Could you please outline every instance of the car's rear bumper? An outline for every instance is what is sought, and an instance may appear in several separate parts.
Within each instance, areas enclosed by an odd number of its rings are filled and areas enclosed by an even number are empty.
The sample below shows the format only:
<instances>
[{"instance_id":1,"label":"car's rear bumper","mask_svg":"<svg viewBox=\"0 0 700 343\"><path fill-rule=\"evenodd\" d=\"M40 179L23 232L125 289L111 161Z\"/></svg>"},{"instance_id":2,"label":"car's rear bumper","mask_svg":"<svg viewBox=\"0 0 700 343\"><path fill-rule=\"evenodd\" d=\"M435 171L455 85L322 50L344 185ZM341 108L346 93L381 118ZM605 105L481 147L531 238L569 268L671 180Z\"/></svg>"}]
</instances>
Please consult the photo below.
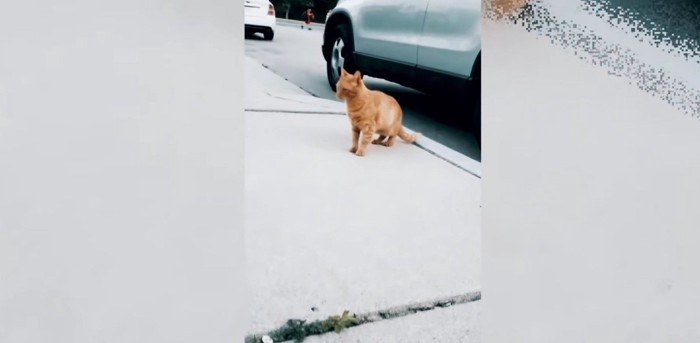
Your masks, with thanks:
<instances>
[{"instance_id":1,"label":"car's rear bumper","mask_svg":"<svg viewBox=\"0 0 700 343\"><path fill-rule=\"evenodd\" d=\"M275 32L273 31L275 30L267 26L249 25L245 25L245 30L248 32L254 32L252 33L258 32L263 33L271 31Z\"/></svg>"},{"instance_id":2,"label":"car's rear bumper","mask_svg":"<svg viewBox=\"0 0 700 343\"><path fill-rule=\"evenodd\" d=\"M244 21L245 29L258 32L263 32L269 30L275 31L276 25L276 18L268 15L269 16L246 16Z\"/></svg>"}]
</instances>

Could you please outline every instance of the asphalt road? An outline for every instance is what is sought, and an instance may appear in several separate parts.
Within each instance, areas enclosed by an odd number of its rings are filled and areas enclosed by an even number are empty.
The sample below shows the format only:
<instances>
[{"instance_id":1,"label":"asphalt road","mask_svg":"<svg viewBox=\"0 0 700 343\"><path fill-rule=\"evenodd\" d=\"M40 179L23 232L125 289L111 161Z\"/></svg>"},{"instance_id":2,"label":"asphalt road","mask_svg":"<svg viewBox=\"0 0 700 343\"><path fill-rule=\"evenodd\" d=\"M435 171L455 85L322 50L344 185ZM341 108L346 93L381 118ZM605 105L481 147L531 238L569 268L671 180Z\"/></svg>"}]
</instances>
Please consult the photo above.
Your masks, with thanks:
<instances>
[{"instance_id":1,"label":"asphalt road","mask_svg":"<svg viewBox=\"0 0 700 343\"><path fill-rule=\"evenodd\" d=\"M262 63L269 69L313 95L328 99L338 100L328 85L326 74L326 63L321 52L323 29L302 30L298 25L278 22L274 41L264 41L261 36L247 37L245 41L246 54ZM419 131L425 136L478 161L481 161L481 153L468 124L469 99L462 101L447 100L432 96L383 80L366 77L365 82L369 88L383 91L395 97L404 109L404 125L412 130Z\"/></svg>"}]
</instances>

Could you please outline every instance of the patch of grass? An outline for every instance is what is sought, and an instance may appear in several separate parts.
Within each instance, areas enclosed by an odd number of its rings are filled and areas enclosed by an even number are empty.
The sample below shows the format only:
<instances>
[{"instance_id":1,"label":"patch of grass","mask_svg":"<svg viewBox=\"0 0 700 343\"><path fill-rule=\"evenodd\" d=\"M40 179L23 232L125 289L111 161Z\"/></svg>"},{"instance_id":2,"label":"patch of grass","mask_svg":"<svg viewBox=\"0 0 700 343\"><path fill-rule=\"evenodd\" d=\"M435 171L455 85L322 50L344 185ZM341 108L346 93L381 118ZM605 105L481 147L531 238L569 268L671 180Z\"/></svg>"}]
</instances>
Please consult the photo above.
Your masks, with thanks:
<instances>
[{"instance_id":1,"label":"patch of grass","mask_svg":"<svg viewBox=\"0 0 700 343\"><path fill-rule=\"evenodd\" d=\"M481 291L475 291L464 294L461 294L425 302L415 303L407 305L394 307L368 313L350 315L349 311L345 310L341 316L330 316L325 320L308 323L304 320L294 319L289 320L279 328L266 334L276 343L290 341L299 342L303 342L304 338L313 335L319 335L334 331L338 333L345 329L350 327L408 315L441 307L447 307L481 300ZM262 333L246 336L245 343L262 343L262 338L265 334Z\"/></svg>"},{"instance_id":2,"label":"patch of grass","mask_svg":"<svg viewBox=\"0 0 700 343\"><path fill-rule=\"evenodd\" d=\"M293 341L297 343L303 342L306 337L313 335L319 335L333 331L338 333L346 328L358 325L360 322L354 315L350 315L349 311L345 310L342 315L338 315L330 316L326 319L321 321L315 321L308 323L304 320L294 319L290 319L283 325L277 329L267 334L276 343L278 342ZM256 337L250 341L257 343L262 342L262 337Z\"/></svg>"},{"instance_id":3,"label":"patch of grass","mask_svg":"<svg viewBox=\"0 0 700 343\"><path fill-rule=\"evenodd\" d=\"M337 333L341 332L345 328L354 326L359 324L359 320L353 316L349 316L349 311L345 310L341 316L331 316L327 319L321 322L322 327L328 331L334 330Z\"/></svg>"}]
</instances>

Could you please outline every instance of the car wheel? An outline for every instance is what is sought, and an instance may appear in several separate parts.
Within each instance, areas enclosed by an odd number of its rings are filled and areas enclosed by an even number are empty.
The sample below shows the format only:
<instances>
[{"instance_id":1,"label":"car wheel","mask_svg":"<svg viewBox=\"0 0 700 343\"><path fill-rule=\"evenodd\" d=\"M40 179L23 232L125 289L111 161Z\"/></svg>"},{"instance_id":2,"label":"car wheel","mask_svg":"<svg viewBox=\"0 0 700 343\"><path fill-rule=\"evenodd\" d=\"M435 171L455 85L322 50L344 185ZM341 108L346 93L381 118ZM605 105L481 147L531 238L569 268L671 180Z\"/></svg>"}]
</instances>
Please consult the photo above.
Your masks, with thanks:
<instances>
[{"instance_id":1,"label":"car wheel","mask_svg":"<svg viewBox=\"0 0 700 343\"><path fill-rule=\"evenodd\" d=\"M264 39L267 40L273 40L274 36L274 31L270 29L267 29L263 34Z\"/></svg>"},{"instance_id":2,"label":"car wheel","mask_svg":"<svg viewBox=\"0 0 700 343\"><path fill-rule=\"evenodd\" d=\"M356 69L352 55L354 48L351 35L350 34L350 28L348 24L343 23L336 26L330 39L331 50L330 55L327 61L327 76L329 84L332 90L336 92L336 84L340 77L341 72L341 68L343 68L349 72L353 73Z\"/></svg>"}]
</instances>

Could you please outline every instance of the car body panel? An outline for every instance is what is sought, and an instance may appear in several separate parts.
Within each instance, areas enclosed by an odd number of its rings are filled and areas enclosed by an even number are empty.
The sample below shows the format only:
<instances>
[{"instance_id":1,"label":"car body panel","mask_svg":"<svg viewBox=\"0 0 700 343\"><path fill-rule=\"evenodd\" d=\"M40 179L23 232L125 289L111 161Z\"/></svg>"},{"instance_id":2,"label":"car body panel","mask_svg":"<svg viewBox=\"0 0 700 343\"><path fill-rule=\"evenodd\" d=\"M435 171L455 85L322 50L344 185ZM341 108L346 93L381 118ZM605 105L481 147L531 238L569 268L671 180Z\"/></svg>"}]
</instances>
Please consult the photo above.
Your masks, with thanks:
<instances>
[{"instance_id":1,"label":"car body panel","mask_svg":"<svg viewBox=\"0 0 700 343\"><path fill-rule=\"evenodd\" d=\"M256 17L247 17L245 20L245 26L248 27L260 27L269 28L273 30L273 32L276 27L276 19L273 17L260 17L254 16Z\"/></svg>"},{"instance_id":2,"label":"car body panel","mask_svg":"<svg viewBox=\"0 0 700 343\"><path fill-rule=\"evenodd\" d=\"M424 69L438 71L459 77L470 78L472 65L475 61L481 46L480 22L481 0L430 0L426 14L422 32L418 41L416 64Z\"/></svg>"},{"instance_id":3,"label":"car body panel","mask_svg":"<svg viewBox=\"0 0 700 343\"><path fill-rule=\"evenodd\" d=\"M355 10L355 17L353 29L355 38L355 50L371 56L377 56L402 63L416 64L418 40L421 32L428 0L375 0L363 2Z\"/></svg>"}]
</instances>

